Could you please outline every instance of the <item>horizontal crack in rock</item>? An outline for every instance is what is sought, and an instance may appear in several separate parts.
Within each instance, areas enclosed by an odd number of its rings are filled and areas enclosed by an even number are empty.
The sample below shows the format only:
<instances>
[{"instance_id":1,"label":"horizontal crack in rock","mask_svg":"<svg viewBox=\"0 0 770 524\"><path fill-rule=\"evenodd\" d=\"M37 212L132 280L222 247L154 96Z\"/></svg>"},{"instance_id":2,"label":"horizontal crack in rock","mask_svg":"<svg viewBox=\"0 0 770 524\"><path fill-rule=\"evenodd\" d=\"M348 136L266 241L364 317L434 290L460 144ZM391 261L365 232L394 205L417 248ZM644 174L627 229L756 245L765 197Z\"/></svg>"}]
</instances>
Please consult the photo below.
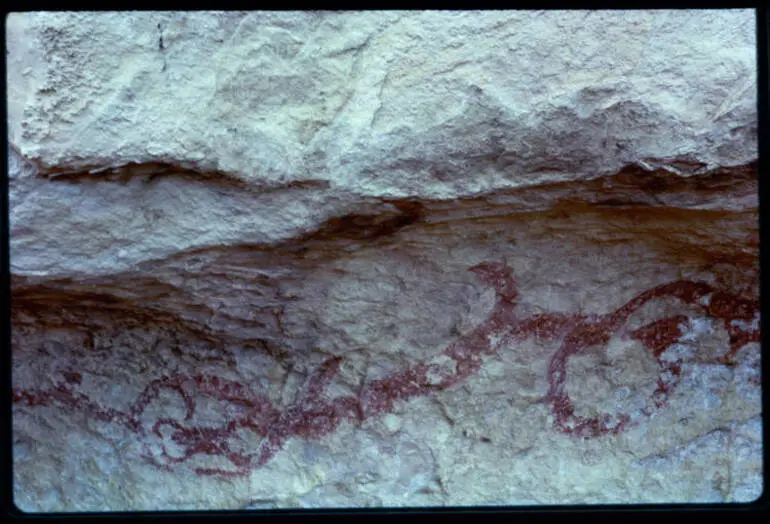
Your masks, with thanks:
<instances>
[{"instance_id":1,"label":"horizontal crack in rock","mask_svg":"<svg viewBox=\"0 0 770 524\"><path fill-rule=\"evenodd\" d=\"M667 162L658 162L654 166L647 162L639 162L626 165L616 173L589 180L569 180L494 191L478 195L458 197L462 200L509 195L525 195L534 191L549 193L569 188L567 198L582 199L587 195L598 192L601 196L600 200L587 200L602 205L649 205L656 202L650 200L651 196L681 192L702 196L712 196L731 187L754 190L758 175L758 162L754 161L740 166L718 167L704 172L705 163L675 159ZM320 179L295 180L276 184L262 181L247 181L235 175L220 171L204 171L182 163L147 162L141 163L131 163L115 166L96 166L77 169L53 168L40 168L38 176L57 182L116 182L125 183L138 177L148 183L160 177L175 176L186 180L223 185L247 191L266 191L290 189L325 190L331 187L330 181ZM419 200L416 196L411 202Z\"/></svg>"},{"instance_id":2,"label":"horizontal crack in rock","mask_svg":"<svg viewBox=\"0 0 770 524\"><path fill-rule=\"evenodd\" d=\"M377 214L349 214L342 217L336 217L328 220L315 232L307 236L306 240L348 239L355 240L369 240L392 235L405 227L416 223L424 217L424 206L414 201L389 201L392 205L396 207L399 212L389 212Z\"/></svg>"},{"instance_id":3,"label":"horizontal crack in rock","mask_svg":"<svg viewBox=\"0 0 770 524\"><path fill-rule=\"evenodd\" d=\"M134 179L139 179L146 183L152 182L160 177L174 177L191 182L198 182L217 185L245 191L262 192L289 189L328 189L330 185L329 181L319 179L299 180L294 180L284 183L268 183L264 181L247 181L235 175L220 171L205 171L181 164L160 162L153 162L135 163L134 162L115 166L102 166L86 167L74 170L61 168L43 169L39 171L38 176L54 182L78 183L91 182L101 182L125 184Z\"/></svg>"}]
</instances>

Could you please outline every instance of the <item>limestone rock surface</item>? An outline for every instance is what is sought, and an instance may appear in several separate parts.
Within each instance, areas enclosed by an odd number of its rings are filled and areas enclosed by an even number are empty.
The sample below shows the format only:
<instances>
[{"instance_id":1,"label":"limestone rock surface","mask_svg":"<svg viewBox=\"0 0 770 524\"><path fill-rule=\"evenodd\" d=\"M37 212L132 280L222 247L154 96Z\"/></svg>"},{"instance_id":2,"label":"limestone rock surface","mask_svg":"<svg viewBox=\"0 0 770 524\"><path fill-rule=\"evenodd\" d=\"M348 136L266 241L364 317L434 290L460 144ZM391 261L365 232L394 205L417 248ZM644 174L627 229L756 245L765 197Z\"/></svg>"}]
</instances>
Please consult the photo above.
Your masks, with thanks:
<instances>
[{"instance_id":1,"label":"limestone rock surface","mask_svg":"<svg viewBox=\"0 0 770 524\"><path fill-rule=\"evenodd\" d=\"M759 352L756 54L754 11L658 11L592 12L228 12L14 13L7 22L15 504L27 511L73 511L306 507L578 504L752 501L762 493Z\"/></svg>"}]
</instances>

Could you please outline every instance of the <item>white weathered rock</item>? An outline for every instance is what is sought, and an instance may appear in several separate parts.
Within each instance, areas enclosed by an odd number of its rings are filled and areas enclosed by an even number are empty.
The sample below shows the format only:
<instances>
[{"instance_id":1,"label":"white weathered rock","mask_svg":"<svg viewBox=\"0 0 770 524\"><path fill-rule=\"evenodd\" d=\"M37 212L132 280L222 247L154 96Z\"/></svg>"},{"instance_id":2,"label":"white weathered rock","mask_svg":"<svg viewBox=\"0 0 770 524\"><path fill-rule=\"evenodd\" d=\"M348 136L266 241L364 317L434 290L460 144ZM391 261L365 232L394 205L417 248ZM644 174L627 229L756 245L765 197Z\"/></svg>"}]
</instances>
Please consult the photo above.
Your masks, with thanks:
<instances>
[{"instance_id":1,"label":"white weathered rock","mask_svg":"<svg viewBox=\"0 0 770 524\"><path fill-rule=\"evenodd\" d=\"M749 501L762 492L757 280L756 63L753 11L539 12L25 13L7 18L11 266L13 282L15 503L35 511L290 507ZM602 413L628 415L628 424L612 434L618 417L588 422ZM676 280L686 287L648 292ZM566 390L572 410L557 407ZM606 332L607 339L592 339L591 328ZM731 367L719 359L730 351L734 344Z\"/></svg>"},{"instance_id":2,"label":"white weathered rock","mask_svg":"<svg viewBox=\"0 0 770 524\"><path fill-rule=\"evenodd\" d=\"M222 184L181 183L174 177L145 185L133 178L124 187L104 183L108 172L98 172L73 188L20 177L13 188L30 196L16 199L11 226L31 228L45 255L12 230L14 271L26 274L107 273L184 250L214 246L282 241L313 229L329 217L344 214L362 201L413 197L441 200L482 195L503 189L596 178L637 162L676 169L685 160L710 168L745 164L756 158L755 50L752 14L744 11L665 12L574 12L178 13L39 13L9 18L9 124L11 144L45 171L98 169L132 163L165 162L221 173ZM312 190L286 190L292 182L310 182ZM232 187L232 179L244 180L253 190ZM285 189L266 193L264 187Z\"/></svg>"}]
</instances>

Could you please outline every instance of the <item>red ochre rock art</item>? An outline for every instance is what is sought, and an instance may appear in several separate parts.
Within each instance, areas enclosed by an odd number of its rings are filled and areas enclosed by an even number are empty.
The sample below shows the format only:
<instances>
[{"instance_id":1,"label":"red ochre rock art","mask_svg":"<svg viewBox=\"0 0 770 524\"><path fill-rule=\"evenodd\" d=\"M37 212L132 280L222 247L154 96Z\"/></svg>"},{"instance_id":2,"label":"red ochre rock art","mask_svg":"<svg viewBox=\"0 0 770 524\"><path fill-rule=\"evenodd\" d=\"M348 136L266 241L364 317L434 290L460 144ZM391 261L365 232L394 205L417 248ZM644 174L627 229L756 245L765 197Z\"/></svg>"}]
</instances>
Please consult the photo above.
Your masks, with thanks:
<instances>
[{"instance_id":1,"label":"red ochre rock art","mask_svg":"<svg viewBox=\"0 0 770 524\"><path fill-rule=\"evenodd\" d=\"M499 262L485 262L468 269L497 292L495 306L485 321L444 349L439 356L453 360L453 366L441 366L432 360L420 362L365 384L356 396L328 397L326 389L338 372L342 359L338 357L326 360L307 380L299 399L282 410L244 384L213 375L173 373L151 381L125 411L104 407L80 391L82 376L74 370L63 372L64 381L49 389L13 388L13 402L30 407L56 405L80 411L98 420L122 425L141 437L144 447L143 459L164 471L199 454L225 458L232 468L193 468L196 474L229 477L243 476L269 462L290 438L316 439L332 432L345 422L356 424L393 410L396 403L453 387L480 370L483 356L492 355L502 347L533 337L542 342L561 340L561 346L550 359L547 370L549 389L546 399L551 404L555 430L578 437L592 438L621 433L632 421L632 413L601 413L591 417L577 415L566 386L568 360L591 346L607 344L614 336L625 335L640 342L658 363L659 375L656 388L648 397L640 416L648 416L665 406L668 396L677 384L684 361L665 359L666 350L680 341L683 335L682 325L689 317L677 315L655 321L630 332L623 330L625 323L634 312L652 299L671 297L689 305L699 307L705 316L722 321L730 339L729 349L717 362L732 366L737 351L750 342L759 342L759 303L717 289L707 283L683 280L661 285L643 292L613 312L603 315L547 313L521 318L515 313L517 291L511 268ZM220 427L205 427L191 423L196 409L196 400L204 395L239 408L239 414ZM176 392L182 400L186 411L183 419L159 418L152 426L139 420L142 414L162 390ZM261 443L251 452L242 451L242 431L251 431ZM153 436L160 439L160 452L154 452L149 442Z\"/></svg>"}]
</instances>

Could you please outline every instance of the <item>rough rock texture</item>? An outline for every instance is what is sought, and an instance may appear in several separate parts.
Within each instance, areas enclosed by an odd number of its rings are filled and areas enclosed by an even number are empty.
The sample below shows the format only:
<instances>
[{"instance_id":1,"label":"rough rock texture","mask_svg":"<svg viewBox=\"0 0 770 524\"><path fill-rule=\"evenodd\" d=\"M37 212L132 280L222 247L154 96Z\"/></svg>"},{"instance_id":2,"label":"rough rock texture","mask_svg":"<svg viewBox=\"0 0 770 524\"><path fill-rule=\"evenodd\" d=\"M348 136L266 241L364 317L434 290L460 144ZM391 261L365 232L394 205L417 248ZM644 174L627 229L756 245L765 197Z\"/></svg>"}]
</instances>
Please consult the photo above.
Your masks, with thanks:
<instances>
[{"instance_id":1,"label":"rough rock texture","mask_svg":"<svg viewBox=\"0 0 770 524\"><path fill-rule=\"evenodd\" d=\"M752 501L762 493L759 340L755 41L752 10L642 12L58 13L14 14L8 18L15 503L26 511L76 511L293 507Z\"/></svg>"}]
</instances>

